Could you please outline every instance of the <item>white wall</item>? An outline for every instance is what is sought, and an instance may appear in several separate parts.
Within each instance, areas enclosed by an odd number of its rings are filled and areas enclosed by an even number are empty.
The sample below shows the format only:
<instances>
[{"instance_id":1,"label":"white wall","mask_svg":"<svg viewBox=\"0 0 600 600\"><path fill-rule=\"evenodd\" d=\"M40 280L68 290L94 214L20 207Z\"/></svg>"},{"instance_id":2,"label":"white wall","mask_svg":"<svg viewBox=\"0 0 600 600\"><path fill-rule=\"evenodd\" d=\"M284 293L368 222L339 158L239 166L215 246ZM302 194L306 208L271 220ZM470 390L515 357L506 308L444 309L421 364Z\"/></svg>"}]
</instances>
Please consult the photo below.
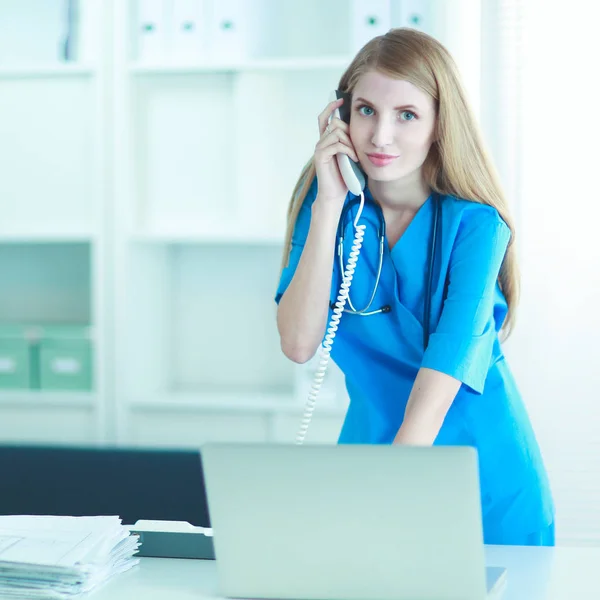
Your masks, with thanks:
<instances>
[{"instance_id":1,"label":"white wall","mask_svg":"<svg viewBox=\"0 0 600 600\"><path fill-rule=\"evenodd\" d=\"M540 19L542 3L535 1L526 4L523 77L524 93L522 128L523 142L522 188L518 209L523 292L516 333L507 347L546 456L557 503L558 515L557 534L564 543L600 540L600 314L600 248L598 226L600 214L600 192L597 184L600 123L597 103L598 89L592 57L600 52L593 21L584 17L590 5L582 2L569 3L568 13L579 16L576 26L566 25L564 7L543 5L544 20Z\"/></svg>"}]
</instances>

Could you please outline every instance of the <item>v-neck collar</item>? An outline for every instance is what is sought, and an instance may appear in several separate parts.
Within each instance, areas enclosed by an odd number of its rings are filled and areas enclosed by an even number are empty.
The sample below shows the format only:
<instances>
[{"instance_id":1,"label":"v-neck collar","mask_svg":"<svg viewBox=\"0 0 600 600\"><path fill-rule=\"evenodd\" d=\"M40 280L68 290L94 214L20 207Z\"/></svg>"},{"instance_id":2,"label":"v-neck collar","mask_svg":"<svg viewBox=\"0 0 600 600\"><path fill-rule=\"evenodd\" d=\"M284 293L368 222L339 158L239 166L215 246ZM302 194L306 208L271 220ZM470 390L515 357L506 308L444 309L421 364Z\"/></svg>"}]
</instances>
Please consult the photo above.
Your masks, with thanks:
<instances>
[{"instance_id":1,"label":"v-neck collar","mask_svg":"<svg viewBox=\"0 0 600 600\"><path fill-rule=\"evenodd\" d=\"M423 215L427 214L431 217L431 208L434 192L431 192L427 199L424 202L418 209L400 237L392 247L390 247L389 240L386 232L384 239L384 249L389 255L393 255L400 244L404 241L406 237L410 237L412 230L416 229L415 221L420 221L424 217ZM365 188L365 197L368 198L371 202L375 202L371 192L367 185Z\"/></svg>"}]
</instances>

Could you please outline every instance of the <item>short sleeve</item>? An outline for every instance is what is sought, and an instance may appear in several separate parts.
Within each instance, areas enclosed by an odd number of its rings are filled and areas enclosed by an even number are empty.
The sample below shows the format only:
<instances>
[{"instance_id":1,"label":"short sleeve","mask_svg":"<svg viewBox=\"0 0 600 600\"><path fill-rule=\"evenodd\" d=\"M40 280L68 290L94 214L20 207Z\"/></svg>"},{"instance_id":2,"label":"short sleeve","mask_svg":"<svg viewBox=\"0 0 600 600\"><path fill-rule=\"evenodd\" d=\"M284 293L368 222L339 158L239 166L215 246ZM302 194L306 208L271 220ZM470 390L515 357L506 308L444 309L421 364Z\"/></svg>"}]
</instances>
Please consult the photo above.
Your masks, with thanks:
<instances>
[{"instance_id":1,"label":"short sleeve","mask_svg":"<svg viewBox=\"0 0 600 600\"><path fill-rule=\"evenodd\" d=\"M299 211L292 236L290 254L288 264L282 271L275 298L275 301L278 303L289 285L293 277L300 259L308 234L310 225L312 206L317 194L317 178L315 177L310 187Z\"/></svg>"},{"instance_id":2,"label":"short sleeve","mask_svg":"<svg viewBox=\"0 0 600 600\"><path fill-rule=\"evenodd\" d=\"M478 394L482 393L489 368L497 335L494 313L497 280L510 238L510 230L495 210L476 211L459 229L450 258L448 274L448 288L441 315L435 332L431 334L428 346L425 351L422 366L445 373L459 380Z\"/></svg>"}]
</instances>

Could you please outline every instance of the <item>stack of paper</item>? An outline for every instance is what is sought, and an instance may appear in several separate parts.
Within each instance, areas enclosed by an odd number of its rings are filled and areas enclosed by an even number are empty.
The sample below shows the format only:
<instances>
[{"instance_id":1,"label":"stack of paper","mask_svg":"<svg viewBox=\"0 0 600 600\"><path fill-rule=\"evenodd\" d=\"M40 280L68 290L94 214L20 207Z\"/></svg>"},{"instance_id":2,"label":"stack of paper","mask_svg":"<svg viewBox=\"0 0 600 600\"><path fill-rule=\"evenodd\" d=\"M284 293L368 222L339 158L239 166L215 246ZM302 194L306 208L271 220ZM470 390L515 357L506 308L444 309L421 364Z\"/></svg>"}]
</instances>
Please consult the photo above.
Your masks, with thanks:
<instances>
[{"instance_id":1,"label":"stack of paper","mask_svg":"<svg viewBox=\"0 0 600 600\"><path fill-rule=\"evenodd\" d=\"M81 517L37 516L18 515L14 516L0 516L0 598L27 598L56 599L67 598L93 590L115 575L129 569L140 561L134 557L139 545L138 536L132 535L127 527L123 526L120 518L115 516Z\"/></svg>"}]
</instances>

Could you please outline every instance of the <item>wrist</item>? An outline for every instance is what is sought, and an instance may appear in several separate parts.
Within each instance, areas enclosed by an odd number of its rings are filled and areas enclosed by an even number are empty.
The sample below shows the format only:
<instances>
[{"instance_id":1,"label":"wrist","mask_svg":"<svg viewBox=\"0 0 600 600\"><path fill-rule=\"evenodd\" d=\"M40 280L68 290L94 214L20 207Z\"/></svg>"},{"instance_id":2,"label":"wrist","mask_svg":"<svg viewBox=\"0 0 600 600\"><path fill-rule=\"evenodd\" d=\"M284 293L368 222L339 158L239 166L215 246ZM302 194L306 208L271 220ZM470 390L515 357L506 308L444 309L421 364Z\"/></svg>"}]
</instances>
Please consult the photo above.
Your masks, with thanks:
<instances>
[{"instance_id":1,"label":"wrist","mask_svg":"<svg viewBox=\"0 0 600 600\"><path fill-rule=\"evenodd\" d=\"M311 209L313 217L322 220L328 220L330 219L335 220L336 225L339 220L344 205L345 197L340 201L340 199L330 199L317 195Z\"/></svg>"},{"instance_id":2,"label":"wrist","mask_svg":"<svg viewBox=\"0 0 600 600\"><path fill-rule=\"evenodd\" d=\"M429 446L433 445L437 434L425 427L419 427L416 425L403 422L398 431L393 441L393 444L398 445Z\"/></svg>"}]
</instances>

